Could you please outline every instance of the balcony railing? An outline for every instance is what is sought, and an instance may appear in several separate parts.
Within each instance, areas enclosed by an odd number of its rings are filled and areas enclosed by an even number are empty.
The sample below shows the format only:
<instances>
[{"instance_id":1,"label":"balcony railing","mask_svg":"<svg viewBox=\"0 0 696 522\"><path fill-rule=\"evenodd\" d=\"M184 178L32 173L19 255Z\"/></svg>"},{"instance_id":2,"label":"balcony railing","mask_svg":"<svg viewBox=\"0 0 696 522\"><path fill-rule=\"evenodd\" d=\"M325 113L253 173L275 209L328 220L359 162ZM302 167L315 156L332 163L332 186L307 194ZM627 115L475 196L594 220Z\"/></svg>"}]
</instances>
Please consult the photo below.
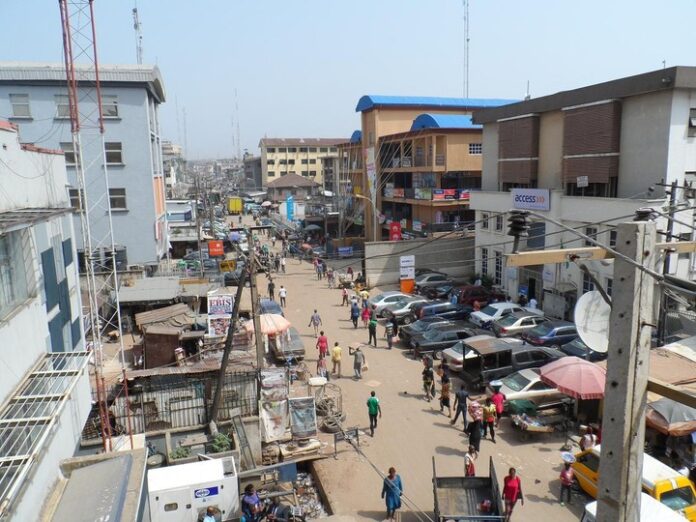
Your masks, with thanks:
<instances>
[{"instance_id":1,"label":"balcony railing","mask_svg":"<svg viewBox=\"0 0 696 522\"><path fill-rule=\"evenodd\" d=\"M425 188L407 188L385 187L382 192L382 197L393 199L411 199L431 201L468 201L470 197L470 189L447 189Z\"/></svg>"}]
</instances>

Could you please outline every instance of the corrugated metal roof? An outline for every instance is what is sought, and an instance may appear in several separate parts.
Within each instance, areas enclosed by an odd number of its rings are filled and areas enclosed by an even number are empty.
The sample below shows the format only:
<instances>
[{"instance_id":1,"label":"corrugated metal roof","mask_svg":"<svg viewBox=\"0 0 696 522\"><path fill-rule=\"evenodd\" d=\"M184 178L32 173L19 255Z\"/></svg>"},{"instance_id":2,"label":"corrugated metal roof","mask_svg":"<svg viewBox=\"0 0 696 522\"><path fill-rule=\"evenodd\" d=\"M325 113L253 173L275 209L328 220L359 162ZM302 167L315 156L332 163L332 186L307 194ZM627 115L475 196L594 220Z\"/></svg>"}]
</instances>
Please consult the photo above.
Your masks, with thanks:
<instances>
[{"instance_id":1,"label":"corrugated metal roof","mask_svg":"<svg viewBox=\"0 0 696 522\"><path fill-rule=\"evenodd\" d=\"M185 303L179 303L173 305L145 312L135 314L135 322L138 327L156 323L162 323L166 322L172 326L176 326L170 321L174 320L178 322L183 326L185 324L193 324L195 321L195 315Z\"/></svg>"},{"instance_id":2,"label":"corrugated metal roof","mask_svg":"<svg viewBox=\"0 0 696 522\"><path fill-rule=\"evenodd\" d=\"M259 147L269 146L274 147L297 147L320 146L333 146L345 142L345 138L262 138L259 143Z\"/></svg>"},{"instance_id":3,"label":"corrugated metal roof","mask_svg":"<svg viewBox=\"0 0 696 522\"><path fill-rule=\"evenodd\" d=\"M463 110L469 109L492 108L517 102L520 100L497 99L459 98L433 97L403 96L379 95L364 95L359 100L356 107L356 112L361 112L382 106L403 107L446 108L451 108Z\"/></svg>"},{"instance_id":4,"label":"corrugated metal roof","mask_svg":"<svg viewBox=\"0 0 696 522\"><path fill-rule=\"evenodd\" d=\"M482 125L474 124L471 117L466 115L442 114L430 114L426 113L420 115L414 119L411 129L411 131L430 128L445 129L482 129Z\"/></svg>"},{"instance_id":5,"label":"corrugated metal roof","mask_svg":"<svg viewBox=\"0 0 696 522\"><path fill-rule=\"evenodd\" d=\"M36 223L48 220L53 217L72 212L72 208L26 208L12 211L0 212L0 232L6 233L31 226Z\"/></svg>"},{"instance_id":6,"label":"corrugated metal roof","mask_svg":"<svg viewBox=\"0 0 696 522\"><path fill-rule=\"evenodd\" d=\"M180 287L178 278L174 277L155 277L151 278L139 279L134 280L130 286L122 285L119 290L119 300L121 304L154 301L171 301L179 296Z\"/></svg>"},{"instance_id":7,"label":"corrugated metal roof","mask_svg":"<svg viewBox=\"0 0 696 522\"><path fill-rule=\"evenodd\" d=\"M275 188L298 187L310 187L316 186L320 185L309 178L296 174L287 174L267 183L267 188Z\"/></svg>"},{"instance_id":8,"label":"corrugated metal roof","mask_svg":"<svg viewBox=\"0 0 696 522\"><path fill-rule=\"evenodd\" d=\"M166 97L164 89L163 79L159 69L156 65L121 64L117 65L99 65L100 80L102 84L115 83L142 83L147 84L151 92L158 98L160 102L164 102ZM0 62L0 82L20 83L25 82L53 82L66 83L65 66L59 63L14 61L12 62ZM95 76L88 65L77 65L78 79L93 81Z\"/></svg>"},{"instance_id":9,"label":"corrugated metal roof","mask_svg":"<svg viewBox=\"0 0 696 522\"><path fill-rule=\"evenodd\" d=\"M350 143L360 143L362 140L362 134L361 130L355 130L352 134L350 138Z\"/></svg>"}]
</instances>

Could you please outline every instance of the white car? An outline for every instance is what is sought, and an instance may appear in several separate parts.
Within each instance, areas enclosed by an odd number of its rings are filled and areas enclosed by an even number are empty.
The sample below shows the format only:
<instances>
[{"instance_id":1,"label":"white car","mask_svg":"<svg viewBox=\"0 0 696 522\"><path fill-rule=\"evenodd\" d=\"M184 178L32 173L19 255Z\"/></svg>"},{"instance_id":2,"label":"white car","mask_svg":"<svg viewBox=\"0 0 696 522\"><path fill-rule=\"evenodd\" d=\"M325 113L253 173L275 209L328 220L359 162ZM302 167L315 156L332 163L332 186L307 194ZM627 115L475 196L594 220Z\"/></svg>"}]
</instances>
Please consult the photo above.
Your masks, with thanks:
<instances>
[{"instance_id":1,"label":"white car","mask_svg":"<svg viewBox=\"0 0 696 522\"><path fill-rule=\"evenodd\" d=\"M476 357L478 356L469 349L465 357L464 351L465 349L463 340L456 343L456 344L442 352L442 358L443 364L445 364L454 372L460 372L463 367L465 358L468 359ZM496 337L489 335L478 335L467 338L466 342L476 341L486 339L493 339Z\"/></svg>"},{"instance_id":2,"label":"white car","mask_svg":"<svg viewBox=\"0 0 696 522\"><path fill-rule=\"evenodd\" d=\"M540 368L530 368L517 371L500 380L502 384L500 391L505 395L506 401L522 399L531 401L537 404L551 402L564 397L562 393L554 387L547 384L540 380ZM487 394L490 396L493 392L489 384Z\"/></svg>"},{"instance_id":3,"label":"white car","mask_svg":"<svg viewBox=\"0 0 696 522\"><path fill-rule=\"evenodd\" d=\"M537 315L543 315L543 311L538 309L526 308L514 303L506 302L500 302L496 303L491 303L481 310L479 311L472 312L469 318L470 322L479 327L483 327L500 318L511 313L520 312L528 312Z\"/></svg>"},{"instance_id":4,"label":"white car","mask_svg":"<svg viewBox=\"0 0 696 522\"><path fill-rule=\"evenodd\" d=\"M388 291L371 297L368 299L368 303L370 310L374 304L378 318L382 316L382 312L386 306L393 304L406 297L410 297L410 295L397 291Z\"/></svg>"}]
</instances>

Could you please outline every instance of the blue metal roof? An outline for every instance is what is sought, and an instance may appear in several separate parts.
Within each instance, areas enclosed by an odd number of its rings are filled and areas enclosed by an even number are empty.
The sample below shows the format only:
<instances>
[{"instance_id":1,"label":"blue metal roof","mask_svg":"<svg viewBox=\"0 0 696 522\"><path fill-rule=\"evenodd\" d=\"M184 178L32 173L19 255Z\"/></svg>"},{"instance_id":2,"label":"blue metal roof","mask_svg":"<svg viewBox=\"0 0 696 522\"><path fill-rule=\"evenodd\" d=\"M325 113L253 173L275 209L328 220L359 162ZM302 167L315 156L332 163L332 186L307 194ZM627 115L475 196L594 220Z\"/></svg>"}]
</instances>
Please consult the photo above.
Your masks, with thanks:
<instances>
[{"instance_id":1,"label":"blue metal roof","mask_svg":"<svg viewBox=\"0 0 696 522\"><path fill-rule=\"evenodd\" d=\"M424 97L408 96L365 95L360 98L356 107L356 112L360 112L372 109L379 106L441 108L473 109L482 108L492 108L517 102L521 100L493 99L458 98Z\"/></svg>"},{"instance_id":2,"label":"blue metal roof","mask_svg":"<svg viewBox=\"0 0 696 522\"><path fill-rule=\"evenodd\" d=\"M352 134L350 139L350 143L360 143L362 139L362 134L361 130L355 130Z\"/></svg>"},{"instance_id":3,"label":"blue metal roof","mask_svg":"<svg viewBox=\"0 0 696 522\"><path fill-rule=\"evenodd\" d=\"M439 129L481 129L483 125L473 124L471 116L466 115L442 114L426 114L418 115L414 120L410 131L432 128Z\"/></svg>"}]
</instances>

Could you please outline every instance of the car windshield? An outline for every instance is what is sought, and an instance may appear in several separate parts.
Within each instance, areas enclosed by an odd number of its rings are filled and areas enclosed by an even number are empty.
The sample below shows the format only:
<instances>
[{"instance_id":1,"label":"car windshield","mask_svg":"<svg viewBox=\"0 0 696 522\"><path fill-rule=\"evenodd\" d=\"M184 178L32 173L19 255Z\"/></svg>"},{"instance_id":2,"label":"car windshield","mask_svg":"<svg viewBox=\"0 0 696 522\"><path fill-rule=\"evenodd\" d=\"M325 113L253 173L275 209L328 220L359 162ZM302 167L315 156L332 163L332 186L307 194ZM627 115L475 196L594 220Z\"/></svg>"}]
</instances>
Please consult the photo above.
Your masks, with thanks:
<instances>
[{"instance_id":1,"label":"car windshield","mask_svg":"<svg viewBox=\"0 0 696 522\"><path fill-rule=\"evenodd\" d=\"M539 336L539 337L548 335L555 327L547 323L543 323L530 330L531 335Z\"/></svg>"},{"instance_id":2,"label":"car windshield","mask_svg":"<svg viewBox=\"0 0 696 522\"><path fill-rule=\"evenodd\" d=\"M683 510L692 505L696 502L691 488L686 486L666 492L659 498L661 502L673 510L678 511Z\"/></svg>"},{"instance_id":3,"label":"car windshield","mask_svg":"<svg viewBox=\"0 0 696 522\"><path fill-rule=\"evenodd\" d=\"M490 306L487 306L483 309L481 311L482 313L487 315L489 316L493 316L496 314L497 310L498 309L494 307L489 305Z\"/></svg>"},{"instance_id":4,"label":"car windshield","mask_svg":"<svg viewBox=\"0 0 696 522\"><path fill-rule=\"evenodd\" d=\"M516 317L512 315L508 315L498 320L499 325L504 327L511 326L517 322L519 318Z\"/></svg>"},{"instance_id":5,"label":"car windshield","mask_svg":"<svg viewBox=\"0 0 696 522\"><path fill-rule=\"evenodd\" d=\"M502 380L503 385L516 392L523 390L531 381L519 373L514 373L506 377Z\"/></svg>"},{"instance_id":6,"label":"car windshield","mask_svg":"<svg viewBox=\"0 0 696 522\"><path fill-rule=\"evenodd\" d=\"M424 333L424 338L430 341L434 341L439 339L441 335L441 331L436 329L432 329Z\"/></svg>"},{"instance_id":7,"label":"car windshield","mask_svg":"<svg viewBox=\"0 0 696 522\"><path fill-rule=\"evenodd\" d=\"M400 308L404 306L410 302L410 298L401 298L391 305L391 307L395 308Z\"/></svg>"},{"instance_id":8,"label":"car windshield","mask_svg":"<svg viewBox=\"0 0 696 522\"><path fill-rule=\"evenodd\" d=\"M419 320L414 323L412 323L411 328L414 331L418 332L422 332L429 328L429 326L434 323L427 321L423 321Z\"/></svg>"},{"instance_id":9,"label":"car windshield","mask_svg":"<svg viewBox=\"0 0 696 522\"><path fill-rule=\"evenodd\" d=\"M463 355L464 351L463 343L462 342L458 342L450 348L453 351L460 355Z\"/></svg>"},{"instance_id":10,"label":"car windshield","mask_svg":"<svg viewBox=\"0 0 696 522\"><path fill-rule=\"evenodd\" d=\"M569 352L583 354L587 352L588 348L586 344L578 337L569 343L565 345L565 349Z\"/></svg>"}]
</instances>

